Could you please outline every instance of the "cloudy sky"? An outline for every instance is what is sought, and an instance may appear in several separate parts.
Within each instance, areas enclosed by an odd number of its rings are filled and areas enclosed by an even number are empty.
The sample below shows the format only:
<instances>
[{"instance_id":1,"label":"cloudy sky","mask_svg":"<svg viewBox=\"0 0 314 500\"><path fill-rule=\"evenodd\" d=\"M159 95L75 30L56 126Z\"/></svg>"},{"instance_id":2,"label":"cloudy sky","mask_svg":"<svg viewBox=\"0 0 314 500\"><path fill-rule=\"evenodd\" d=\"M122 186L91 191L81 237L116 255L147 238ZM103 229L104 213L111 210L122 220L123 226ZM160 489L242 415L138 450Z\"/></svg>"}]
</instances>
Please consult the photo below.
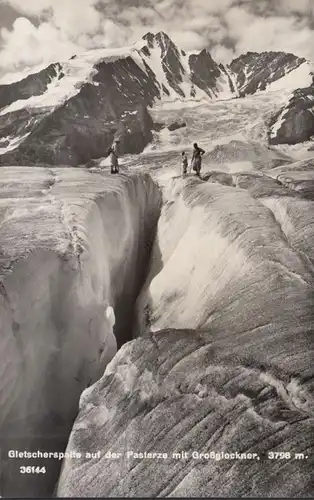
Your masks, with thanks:
<instances>
[{"instance_id":1,"label":"cloudy sky","mask_svg":"<svg viewBox=\"0 0 314 500\"><path fill-rule=\"evenodd\" d=\"M148 31L164 30L182 48L189 51L207 48L211 50L213 57L220 61L227 62L235 56L247 51L282 50L291 52L314 60L314 0L0 0L0 74L11 73L20 69L66 59L73 55L95 47L114 47L127 45L136 41Z\"/></svg>"}]
</instances>

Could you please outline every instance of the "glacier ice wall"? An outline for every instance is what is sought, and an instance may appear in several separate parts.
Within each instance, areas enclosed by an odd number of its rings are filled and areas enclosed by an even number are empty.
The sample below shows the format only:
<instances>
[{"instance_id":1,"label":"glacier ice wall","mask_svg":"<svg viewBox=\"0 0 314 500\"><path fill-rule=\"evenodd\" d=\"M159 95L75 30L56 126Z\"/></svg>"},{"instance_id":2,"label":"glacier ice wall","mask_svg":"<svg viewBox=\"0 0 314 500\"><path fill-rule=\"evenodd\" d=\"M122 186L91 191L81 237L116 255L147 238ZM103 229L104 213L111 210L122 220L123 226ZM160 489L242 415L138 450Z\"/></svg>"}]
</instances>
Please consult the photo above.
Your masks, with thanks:
<instances>
[{"instance_id":1,"label":"glacier ice wall","mask_svg":"<svg viewBox=\"0 0 314 500\"><path fill-rule=\"evenodd\" d=\"M74 461L65 459L58 487L58 496L155 497L277 496L293 497L313 495L312 477L314 444L313 347L314 312L313 307L313 272L311 243L313 236L312 202L298 190L297 174L288 188L276 178L289 178L288 166L281 166L273 176L256 172L228 174L230 182L203 182L191 178L170 180L164 190L164 205L160 216L150 272L138 302L138 338L124 345L109 364L102 378L82 394L79 414L71 433L67 451L82 453L82 458ZM197 453L256 453L258 459L241 459L198 457ZM270 452L288 452L291 458L272 460ZM153 458L135 455L143 452L160 454ZM96 453L92 459L85 459L84 452ZM294 458L301 453L303 458Z\"/></svg>"},{"instance_id":2,"label":"glacier ice wall","mask_svg":"<svg viewBox=\"0 0 314 500\"><path fill-rule=\"evenodd\" d=\"M265 204L247 189L208 182L204 183L189 179L185 181L173 180L166 193L168 201L164 205L158 225L158 242L155 248L155 262L159 261L147 291L142 294L143 303L139 308L149 308L149 328L155 331L166 328L210 329L218 334L232 329L234 336L253 331L263 332L273 340L273 331L289 335L286 325L310 332L313 326L312 305L313 275L310 263L291 245L272 211L266 204L266 199L288 199L291 207L294 202L294 192L288 197L284 186L277 185L277 193L272 193L272 189L262 175L254 174L255 184L264 185ZM308 226L308 237L312 234L311 225L312 218L307 218L304 213L303 224ZM248 179L248 174L234 174L233 179L239 183L241 178ZM261 354L256 350L256 357ZM270 177L269 182L275 184Z\"/></svg>"},{"instance_id":3,"label":"glacier ice wall","mask_svg":"<svg viewBox=\"0 0 314 500\"><path fill-rule=\"evenodd\" d=\"M160 190L147 175L111 177L78 169L12 168L2 169L0 188L1 251L0 260L0 350L2 363L0 369L0 394L1 482L2 495L24 495L38 496L51 493L60 462L51 460L39 462L47 468L47 475L32 477L19 474L19 465L26 465L24 460L7 459L7 449L61 451L65 445L70 428L77 411L77 405L82 390L99 378L120 344L131 338L133 306L145 277L160 206ZM34 460L26 464L34 465Z\"/></svg>"},{"instance_id":4,"label":"glacier ice wall","mask_svg":"<svg viewBox=\"0 0 314 500\"><path fill-rule=\"evenodd\" d=\"M304 497L312 494L313 442L313 399L306 387L283 373L273 375L257 367L241 365L239 357L233 355L232 333L221 340L208 332L168 329L125 344L108 366L102 379L84 393L82 406L69 440L68 451L83 454L81 459L65 460L58 488L59 497L161 497L273 497ZM290 452L291 459L272 460L268 454L271 450ZM268 345L256 335L253 341L263 349ZM308 459L294 459L294 453L303 453ZM93 458L85 459L85 452L95 453ZM237 453L248 458L229 458ZM214 453L216 458L209 458L209 453ZM252 459L254 452L260 459Z\"/></svg>"}]
</instances>

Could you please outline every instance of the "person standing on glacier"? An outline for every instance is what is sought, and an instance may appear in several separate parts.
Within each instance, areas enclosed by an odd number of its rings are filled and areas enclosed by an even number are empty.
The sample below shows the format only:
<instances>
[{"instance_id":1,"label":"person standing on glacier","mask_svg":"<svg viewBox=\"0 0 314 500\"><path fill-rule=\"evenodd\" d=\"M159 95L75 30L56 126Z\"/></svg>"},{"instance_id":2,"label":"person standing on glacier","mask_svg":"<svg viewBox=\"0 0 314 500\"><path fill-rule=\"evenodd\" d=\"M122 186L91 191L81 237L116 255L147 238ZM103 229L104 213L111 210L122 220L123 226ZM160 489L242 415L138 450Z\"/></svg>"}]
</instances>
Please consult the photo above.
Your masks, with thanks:
<instances>
[{"instance_id":1,"label":"person standing on glacier","mask_svg":"<svg viewBox=\"0 0 314 500\"><path fill-rule=\"evenodd\" d=\"M182 152L182 174L183 176L187 174L188 163L188 159L185 152Z\"/></svg>"},{"instance_id":2,"label":"person standing on glacier","mask_svg":"<svg viewBox=\"0 0 314 500\"><path fill-rule=\"evenodd\" d=\"M197 176L200 177L201 164L202 160L202 156L203 156L205 152L203 149L199 147L197 143L194 143L193 148L193 152L191 164L191 169L193 169L196 173Z\"/></svg>"},{"instance_id":3,"label":"person standing on glacier","mask_svg":"<svg viewBox=\"0 0 314 500\"><path fill-rule=\"evenodd\" d=\"M112 174L119 173L119 161L118 163L119 147L120 142L117 138L117 140L115 140L113 144L109 150L110 161L111 171Z\"/></svg>"}]
</instances>

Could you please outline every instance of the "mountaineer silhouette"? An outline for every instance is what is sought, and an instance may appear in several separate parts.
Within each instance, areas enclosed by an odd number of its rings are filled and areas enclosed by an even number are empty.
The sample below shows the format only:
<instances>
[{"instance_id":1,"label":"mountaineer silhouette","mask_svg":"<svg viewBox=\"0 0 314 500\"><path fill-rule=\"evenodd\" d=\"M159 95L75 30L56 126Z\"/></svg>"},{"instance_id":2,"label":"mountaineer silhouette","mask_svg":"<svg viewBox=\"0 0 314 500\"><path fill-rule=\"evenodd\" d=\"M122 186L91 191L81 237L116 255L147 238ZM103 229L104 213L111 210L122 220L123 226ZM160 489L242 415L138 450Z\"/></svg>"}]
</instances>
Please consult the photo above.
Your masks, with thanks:
<instances>
[{"instance_id":1,"label":"mountaineer silhouette","mask_svg":"<svg viewBox=\"0 0 314 500\"><path fill-rule=\"evenodd\" d=\"M186 175L187 173L188 163L188 159L185 152L183 150L182 155L182 175Z\"/></svg>"},{"instance_id":2,"label":"mountaineer silhouette","mask_svg":"<svg viewBox=\"0 0 314 500\"><path fill-rule=\"evenodd\" d=\"M119 164L118 160L119 154L119 146L120 142L118 139L114 141L113 145L109 148L108 152L108 156L110 156L110 160L111 172L112 174L119 173Z\"/></svg>"},{"instance_id":3,"label":"mountaineer silhouette","mask_svg":"<svg viewBox=\"0 0 314 500\"><path fill-rule=\"evenodd\" d=\"M197 176L200 177L201 166L202 162L202 156L204 155L205 151L201 148L199 147L197 143L193 143L193 152L191 164L191 170L195 171Z\"/></svg>"}]
</instances>

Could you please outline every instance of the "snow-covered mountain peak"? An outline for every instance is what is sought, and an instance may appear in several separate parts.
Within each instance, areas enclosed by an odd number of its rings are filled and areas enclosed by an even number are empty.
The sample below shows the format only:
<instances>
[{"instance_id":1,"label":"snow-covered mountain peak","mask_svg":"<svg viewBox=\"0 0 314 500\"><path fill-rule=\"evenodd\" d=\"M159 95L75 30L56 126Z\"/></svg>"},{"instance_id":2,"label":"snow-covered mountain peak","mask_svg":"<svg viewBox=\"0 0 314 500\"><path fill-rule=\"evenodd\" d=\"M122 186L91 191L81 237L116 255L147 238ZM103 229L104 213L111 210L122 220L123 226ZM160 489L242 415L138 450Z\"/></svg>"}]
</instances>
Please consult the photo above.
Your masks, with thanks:
<instances>
[{"instance_id":1,"label":"snow-covered mountain peak","mask_svg":"<svg viewBox=\"0 0 314 500\"><path fill-rule=\"evenodd\" d=\"M139 151L150 140L152 123L144 112L145 126L149 125L143 133L144 124L135 120L138 111L159 104L178 103L182 105L203 101L222 100L241 97L267 90L276 91L284 89L289 93L298 88L311 86L313 66L303 58L281 52L248 52L235 59L228 65L218 64L206 48L197 53L184 53L164 31L155 33L148 32L137 42L130 46L117 48L102 48L75 55L65 62L56 62L33 74L18 77L10 84L0 84L0 162L7 164L31 164L41 162L77 165L104 154L116 134L125 137L125 152Z\"/></svg>"},{"instance_id":2,"label":"snow-covered mountain peak","mask_svg":"<svg viewBox=\"0 0 314 500\"><path fill-rule=\"evenodd\" d=\"M143 40L147 41L148 45L152 48L156 42L160 45L174 44L173 43L173 42L169 36L164 32L160 31L156 33L149 32L145 34L142 38L143 38Z\"/></svg>"},{"instance_id":3,"label":"snow-covered mountain peak","mask_svg":"<svg viewBox=\"0 0 314 500\"><path fill-rule=\"evenodd\" d=\"M233 74L236 75L236 83L240 96L256 93L254 92L265 90L271 83L285 77L289 72L293 71L306 62L306 59L298 57L290 53L269 51L260 53L254 52L248 52L233 60L228 67Z\"/></svg>"}]
</instances>

